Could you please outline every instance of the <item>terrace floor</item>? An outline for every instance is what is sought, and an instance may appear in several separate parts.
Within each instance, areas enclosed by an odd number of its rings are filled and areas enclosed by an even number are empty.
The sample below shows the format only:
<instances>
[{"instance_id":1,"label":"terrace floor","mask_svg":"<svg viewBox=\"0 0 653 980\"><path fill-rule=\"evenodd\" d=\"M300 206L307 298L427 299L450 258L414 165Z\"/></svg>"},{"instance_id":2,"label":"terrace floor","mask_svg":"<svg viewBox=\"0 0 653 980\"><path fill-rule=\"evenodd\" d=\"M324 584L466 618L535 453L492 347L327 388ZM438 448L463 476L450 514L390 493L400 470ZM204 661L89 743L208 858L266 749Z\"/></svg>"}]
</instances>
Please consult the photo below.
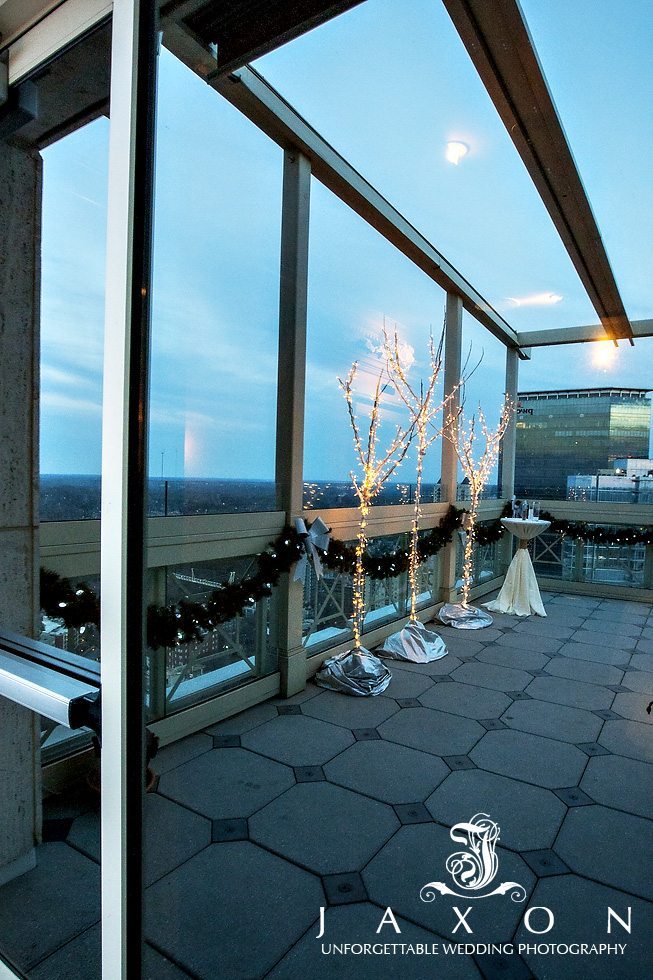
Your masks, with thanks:
<instances>
[{"instance_id":1,"label":"terrace floor","mask_svg":"<svg viewBox=\"0 0 653 980\"><path fill-rule=\"evenodd\" d=\"M653 611L638 603L547 594L548 619L496 616L494 627L470 634L442 627L450 653L430 665L392 664L393 680L383 696L359 700L309 686L300 696L263 704L161 751L154 763L160 774L156 792L147 797L146 907L147 975L153 980L237 978L402 978L575 978L590 970L593 978L634 978L650 974L653 928L653 718L645 710L653 695ZM45 837L38 868L0 889L0 948L33 980L89 980L99 978L99 818L82 793L45 804ZM438 895L429 904L420 899L421 886L435 880L454 884L445 867L447 857L462 846L451 841L449 828L483 811L501 826L497 882L520 882L528 895L522 903L502 894L484 900ZM627 944L624 953L517 953L517 944ZM331 943L406 944L393 955L323 954ZM446 954L443 942L516 944L513 954ZM548 907L556 919L551 931L533 936L522 924L528 906ZM607 907L624 919L632 908L632 933L615 923L607 935ZM391 907L402 934L378 925L387 907ZM319 907L326 906L326 936L317 940ZM545 930L547 912L532 912L531 928ZM452 905L459 907L473 933L460 926ZM431 955L419 954L417 944L427 944Z\"/></svg>"}]
</instances>

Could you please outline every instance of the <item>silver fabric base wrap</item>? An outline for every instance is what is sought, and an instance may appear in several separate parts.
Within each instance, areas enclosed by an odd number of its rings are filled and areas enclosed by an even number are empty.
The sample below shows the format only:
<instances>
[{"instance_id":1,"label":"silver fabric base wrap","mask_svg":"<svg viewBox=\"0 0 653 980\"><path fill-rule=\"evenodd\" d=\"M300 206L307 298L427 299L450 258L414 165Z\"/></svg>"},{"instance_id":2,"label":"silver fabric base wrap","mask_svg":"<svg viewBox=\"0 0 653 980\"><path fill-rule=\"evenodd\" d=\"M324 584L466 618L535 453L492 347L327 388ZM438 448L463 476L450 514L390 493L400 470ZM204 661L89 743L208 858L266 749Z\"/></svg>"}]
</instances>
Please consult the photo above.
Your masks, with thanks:
<instances>
[{"instance_id":1,"label":"silver fabric base wrap","mask_svg":"<svg viewBox=\"0 0 653 980\"><path fill-rule=\"evenodd\" d=\"M443 658L448 652L444 641L438 632L427 629L420 621L411 621L401 630L388 637L378 649L379 654L384 657L419 663L428 663Z\"/></svg>"},{"instance_id":2,"label":"silver fabric base wrap","mask_svg":"<svg viewBox=\"0 0 653 980\"><path fill-rule=\"evenodd\" d=\"M493 618L488 613L483 610L473 606L466 606L462 603L446 603L439 611L438 616L441 622L458 629L473 630L485 628L491 626L493 622Z\"/></svg>"},{"instance_id":3,"label":"silver fabric base wrap","mask_svg":"<svg viewBox=\"0 0 653 980\"><path fill-rule=\"evenodd\" d=\"M314 678L317 685L337 692L355 696L375 696L381 694L387 688L392 676L386 665L378 658L362 647L333 656L326 660Z\"/></svg>"}]
</instances>

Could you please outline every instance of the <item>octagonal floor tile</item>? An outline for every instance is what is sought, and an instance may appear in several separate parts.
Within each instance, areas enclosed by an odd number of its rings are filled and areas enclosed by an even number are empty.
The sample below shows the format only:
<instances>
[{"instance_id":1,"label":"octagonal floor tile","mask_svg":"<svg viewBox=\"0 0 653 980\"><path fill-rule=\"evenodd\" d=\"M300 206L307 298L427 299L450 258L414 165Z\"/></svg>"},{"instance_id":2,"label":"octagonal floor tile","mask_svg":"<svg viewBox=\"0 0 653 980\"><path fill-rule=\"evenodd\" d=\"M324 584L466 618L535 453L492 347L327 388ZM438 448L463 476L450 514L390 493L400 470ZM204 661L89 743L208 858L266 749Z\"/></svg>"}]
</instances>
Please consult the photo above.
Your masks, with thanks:
<instances>
[{"instance_id":1,"label":"octagonal floor tile","mask_svg":"<svg viewBox=\"0 0 653 980\"><path fill-rule=\"evenodd\" d=\"M269 975L270 980L378 980L382 976L384 980L424 980L425 972L424 961L432 958L407 954L368 956L324 954L321 947L329 948L331 944L400 943L425 945L430 949L433 943L440 941L440 937L395 915L401 934L397 934L391 924L384 925L380 934L376 934L385 911L369 902L327 908L325 915L325 936L316 942L319 926L317 920L306 934ZM437 976L442 980L477 980L481 975L470 957L458 956L445 957L439 956Z\"/></svg>"},{"instance_id":2,"label":"octagonal floor tile","mask_svg":"<svg viewBox=\"0 0 653 980\"><path fill-rule=\"evenodd\" d=\"M390 804L412 803L423 801L448 774L449 770L445 763L433 755L384 740L358 741L324 767L325 774L330 781Z\"/></svg>"},{"instance_id":3,"label":"octagonal floor tile","mask_svg":"<svg viewBox=\"0 0 653 980\"><path fill-rule=\"evenodd\" d=\"M653 802L651 791L653 784L653 765L615 755L591 757L579 787L598 803L651 819L653 818Z\"/></svg>"},{"instance_id":4,"label":"octagonal floor tile","mask_svg":"<svg viewBox=\"0 0 653 980\"><path fill-rule=\"evenodd\" d=\"M145 897L146 935L156 946L195 976L208 980L219 977L229 980L248 980L265 975L312 923L325 900L321 884L317 878L248 842L233 842L213 845L148 889Z\"/></svg>"},{"instance_id":5,"label":"octagonal floor tile","mask_svg":"<svg viewBox=\"0 0 653 980\"><path fill-rule=\"evenodd\" d=\"M523 690L533 678L523 670L479 662L473 663L465 663L452 674L453 679L460 682L501 691L510 691Z\"/></svg>"},{"instance_id":6,"label":"octagonal floor tile","mask_svg":"<svg viewBox=\"0 0 653 980\"><path fill-rule=\"evenodd\" d=\"M570 642L577 644L584 644L599 650L607 649L628 652L634 650L636 641L634 638L617 635L612 635L604 640L602 639L601 634L592 631L581 629L573 633Z\"/></svg>"},{"instance_id":7,"label":"octagonal floor tile","mask_svg":"<svg viewBox=\"0 0 653 980\"><path fill-rule=\"evenodd\" d=\"M587 756L574 746L530 733L507 729L487 732L470 754L471 759L481 768L548 788L576 786L587 762Z\"/></svg>"},{"instance_id":8,"label":"octagonal floor tile","mask_svg":"<svg viewBox=\"0 0 653 980\"><path fill-rule=\"evenodd\" d=\"M350 729L363 728L375 728L384 721L399 710L398 706L391 698L369 697L354 697L331 691L325 690L317 697L304 704L302 710L304 714L324 721Z\"/></svg>"},{"instance_id":9,"label":"octagonal floor tile","mask_svg":"<svg viewBox=\"0 0 653 980\"><path fill-rule=\"evenodd\" d=\"M523 670L534 670L541 669L549 662L549 657L540 652L534 652L530 649L514 649L504 646L492 645L483 650L478 656L477 660L505 667L511 667Z\"/></svg>"},{"instance_id":10,"label":"octagonal floor tile","mask_svg":"<svg viewBox=\"0 0 653 980\"><path fill-rule=\"evenodd\" d=\"M499 647L513 648L523 652L528 651L550 656L556 653L565 641L546 636L539 636L535 634L527 634L511 632L505 634L495 643Z\"/></svg>"},{"instance_id":11,"label":"octagonal floor tile","mask_svg":"<svg viewBox=\"0 0 653 980\"><path fill-rule=\"evenodd\" d=\"M594 640L593 645L582 642L576 642L576 635L572 642L565 643L558 651L559 656L617 666L624 666L629 663L631 655L628 651L615 648L612 644L605 646L599 646ZM586 634L590 636L595 636L595 634Z\"/></svg>"},{"instance_id":12,"label":"octagonal floor tile","mask_svg":"<svg viewBox=\"0 0 653 980\"><path fill-rule=\"evenodd\" d=\"M566 807L558 797L549 790L482 770L475 769L451 773L428 799L425 804L435 819L450 826L479 811L488 814L500 825L502 846L512 850L523 851L550 848L566 813Z\"/></svg>"},{"instance_id":13,"label":"octagonal floor tile","mask_svg":"<svg viewBox=\"0 0 653 980\"><path fill-rule=\"evenodd\" d=\"M639 670L644 671L653 672L653 654L647 653L635 653L632 657L630 663L631 666Z\"/></svg>"},{"instance_id":14,"label":"octagonal floor tile","mask_svg":"<svg viewBox=\"0 0 653 980\"><path fill-rule=\"evenodd\" d=\"M500 717L504 723L514 729L568 742L574 743L595 741L603 723L601 719L587 711L548 701L532 700L517 701Z\"/></svg>"},{"instance_id":15,"label":"octagonal floor tile","mask_svg":"<svg viewBox=\"0 0 653 980\"><path fill-rule=\"evenodd\" d=\"M159 774L169 771L212 749L213 741L211 737L203 733L198 733L171 744L159 750L153 762L152 767Z\"/></svg>"},{"instance_id":16,"label":"octagonal floor tile","mask_svg":"<svg viewBox=\"0 0 653 980\"><path fill-rule=\"evenodd\" d=\"M466 754L486 731L477 722L428 708L405 708L379 727L379 732L384 739L441 756Z\"/></svg>"},{"instance_id":17,"label":"octagonal floor tile","mask_svg":"<svg viewBox=\"0 0 653 980\"><path fill-rule=\"evenodd\" d=\"M598 805L594 806L570 807L553 849L573 871L603 883L632 893L649 900L653 899L653 879L649 871L653 865L653 821Z\"/></svg>"},{"instance_id":18,"label":"octagonal floor tile","mask_svg":"<svg viewBox=\"0 0 653 980\"><path fill-rule=\"evenodd\" d=\"M433 686L434 682L431 676L403 669L394 661L387 661L392 673L392 678L388 687L380 696L398 699L416 698Z\"/></svg>"},{"instance_id":19,"label":"octagonal floor tile","mask_svg":"<svg viewBox=\"0 0 653 980\"><path fill-rule=\"evenodd\" d=\"M438 894L432 902L421 901L420 891L425 884L434 881L446 882L450 887L455 885L446 869L445 862L450 854L461 849L460 843L453 842L446 828L433 824L422 824L403 827L370 863L362 873L370 899L384 908L390 906L396 912L443 936L461 941L459 933L452 933L458 921L452 909L452 904L461 904L456 899ZM507 895L474 904L469 919L475 942L489 942L497 943L509 941L527 904L514 902ZM514 853L498 848L499 867L496 882L509 881L522 884L529 894L534 884L534 876L524 862ZM476 811L461 813L460 820L470 819ZM473 904L472 896L466 904Z\"/></svg>"},{"instance_id":20,"label":"octagonal floor tile","mask_svg":"<svg viewBox=\"0 0 653 980\"><path fill-rule=\"evenodd\" d=\"M529 617L515 626L514 630L517 633L533 634L542 637L549 637L554 639L563 640L569 639L573 632L572 628L565 626L558 622L549 621L538 617Z\"/></svg>"},{"instance_id":21,"label":"octagonal floor tile","mask_svg":"<svg viewBox=\"0 0 653 980\"><path fill-rule=\"evenodd\" d=\"M616 694L611 710L622 716L622 717L647 724L653 724L653 714L647 713L647 708L651 701L651 697L645 694L621 692Z\"/></svg>"},{"instance_id":22,"label":"octagonal floor tile","mask_svg":"<svg viewBox=\"0 0 653 980\"><path fill-rule=\"evenodd\" d=\"M454 682L436 685L420 697L420 701L427 707L433 708L474 719L498 718L510 705L512 701L504 694L498 691Z\"/></svg>"},{"instance_id":23,"label":"octagonal floor tile","mask_svg":"<svg viewBox=\"0 0 653 980\"><path fill-rule=\"evenodd\" d=\"M97 924L81 934L41 962L37 967L30 971L30 980L97 980L101 975L101 926ZM146 943L144 949L142 980L187 980L188 974L180 969Z\"/></svg>"},{"instance_id":24,"label":"octagonal floor tile","mask_svg":"<svg viewBox=\"0 0 653 980\"><path fill-rule=\"evenodd\" d=\"M289 768L239 748L221 748L205 754L161 777L159 784L160 793L187 806L212 819L225 819L249 816L294 784L294 774Z\"/></svg>"},{"instance_id":25,"label":"octagonal floor tile","mask_svg":"<svg viewBox=\"0 0 653 980\"><path fill-rule=\"evenodd\" d=\"M322 765L355 741L350 731L314 718L298 715L285 715L273 720L244 735L241 744L247 748L292 766L309 766Z\"/></svg>"},{"instance_id":26,"label":"octagonal floor tile","mask_svg":"<svg viewBox=\"0 0 653 980\"><path fill-rule=\"evenodd\" d=\"M145 880L148 885L163 876L211 843L211 824L209 820L162 796L151 792L145 799L144 850L144 867ZM79 817L73 822L67 838L68 843L100 862L100 820L98 811L93 811Z\"/></svg>"},{"instance_id":27,"label":"octagonal floor tile","mask_svg":"<svg viewBox=\"0 0 653 980\"><path fill-rule=\"evenodd\" d=\"M428 663L420 664L422 663L402 662L401 669L429 676L439 676L451 673L455 669L461 665L462 661L451 652L444 657L438 660ZM474 653L466 654L461 651L462 655L467 655L472 656Z\"/></svg>"},{"instance_id":28,"label":"octagonal floor tile","mask_svg":"<svg viewBox=\"0 0 653 980\"><path fill-rule=\"evenodd\" d=\"M603 617L588 617L582 629L592 632L596 632L606 636L618 636L640 638L642 631L642 627L627 620L625 612L620 620L616 621L610 616L607 618Z\"/></svg>"},{"instance_id":29,"label":"octagonal floor tile","mask_svg":"<svg viewBox=\"0 0 653 980\"><path fill-rule=\"evenodd\" d=\"M577 876L568 874L540 879L530 900L531 906L550 908L555 916L554 927L544 936L535 936L521 924L514 942L535 946L539 942L563 944L582 943L591 944L616 943L627 944L623 955L600 955L592 956L532 954L524 957L537 980L578 980L579 976L588 975L594 980L633 980L650 974L651 908L647 903L624 893ZM632 907L632 933L626 933L617 923L613 923L611 935L606 933L607 911L608 906L627 921L629 905ZM535 913L532 920L532 928L543 928L537 922Z\"/></svg>"},{"instance_id":30,"label":"octagonal floor tile","mask_svg":"<svg viewBox=\"0 0 653 980\"><path fill-rule=\"evenodd\" d=\"M588 684L584 682L550 676L541 676L534 679L526 689L526 693L540 700L592 711L610 708L614 693L596 684Z\"/></svg>"},{"instance_id":31,"label":"octagonal floor tile","mask_svg":"<svg viewBox=\"0 0 653 980\"><path fill-rule=\"evenodd\" d=\"M653 762L653 739L650 726L643 723L627 720L612 720L605 723L598 739L599 743L615 754L647 762Z\"/></svg>"},{"instance_id":32,"label":"octagonal floor tile","mask_svg":"<svg viewBox=\"0 0 653 980\"><path fill-rule=\"evenodd\" d=\"M28 972L32 966L99 920L100 916L100 869L97 864L63 842L53 842L38 846L36 867L0 887L0 933L3 953L22 971Z\"/></svg>"},{"instance_id":33,"label":"octagonal floor tile","mask_svg":"<svg viewBox=\"0 0 653 980\"><path fill-rule=\"evenodd\" d=\"M549 674L554 676L596 685L618 685L624 675L624 671L615 666L561 656L550 659L544 670Z\"/></svg>"},{"instance_id":34,"label":"octagonal floor tile","mask_svg":"<svg viewBox=\"0 0 653 980\"><path fill-rule=\"evenodd\" d=\"M269 702L264 702L223 721L207 729L211 735L241 735L278 716L277 707Z\"/></svg>"},{"instance_id":35,"label":"octagonal floor tile","mask_svg":"<svg viewBox=\"0 0 653 980\"><path fill-rule=\"evenodd\" d=\"M621 684L629 689L633 691L644 693L653 696L653 675L649 672L635 670L625 672Z\"/></svg>"},{"instance_id":36,"label":"octagonal floor tile","mask_svg":"<svg viewBox=\"0 0 653 980\"><path fill-rule=\"evenodd\" d=\"M299 783L250 819L250 836L254 840L301 865L321 874L332 874L360 870L400 825L393 810L388 806L326 782Z\"/></svg>"}]
</instances>

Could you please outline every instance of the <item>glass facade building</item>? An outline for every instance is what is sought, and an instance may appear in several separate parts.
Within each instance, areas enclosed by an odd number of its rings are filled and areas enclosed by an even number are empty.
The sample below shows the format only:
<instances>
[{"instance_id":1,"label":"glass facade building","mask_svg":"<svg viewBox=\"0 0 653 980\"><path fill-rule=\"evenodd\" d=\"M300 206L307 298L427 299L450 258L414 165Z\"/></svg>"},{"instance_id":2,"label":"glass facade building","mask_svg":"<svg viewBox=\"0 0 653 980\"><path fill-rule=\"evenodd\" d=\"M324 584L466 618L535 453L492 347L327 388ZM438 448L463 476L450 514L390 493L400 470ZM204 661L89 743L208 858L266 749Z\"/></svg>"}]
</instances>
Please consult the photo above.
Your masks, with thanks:
<instances>
[{"instance_id":1,"label":"glass facade building","mask_svg":"<svg viewBox=\"0 0 653 980\"><path fill-rule=\"evenodd\" d=\"M605 387L558 391L522 392L518 394L516 432L515 492L519 496L557 499L567 497L567 476L596 472L610 467L618 458L644 458L648 456L651 419L651 402L646 389Z\"/></svg>"}]
</instances>

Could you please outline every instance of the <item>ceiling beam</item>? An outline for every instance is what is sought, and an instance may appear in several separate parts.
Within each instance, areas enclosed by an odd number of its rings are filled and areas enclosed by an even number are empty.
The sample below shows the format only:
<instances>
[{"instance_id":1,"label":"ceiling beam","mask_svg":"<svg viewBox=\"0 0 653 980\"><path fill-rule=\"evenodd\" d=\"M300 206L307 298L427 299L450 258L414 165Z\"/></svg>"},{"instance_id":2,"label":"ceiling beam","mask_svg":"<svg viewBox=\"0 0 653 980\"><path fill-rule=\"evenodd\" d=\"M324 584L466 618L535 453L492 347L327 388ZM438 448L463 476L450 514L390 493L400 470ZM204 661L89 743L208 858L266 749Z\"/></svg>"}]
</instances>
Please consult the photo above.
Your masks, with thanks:
<instances>
[{"instance_id":1,"label":"ceiling beam","mask_svg":"<svg viewBox=\"0 0 653 980\"><path fill-rule=\"evenodd\" d=\"M577 343L603 341L607 339L602 324L521 332L518 335L520 345L525 348L550 346ZM653 337L653 319L631 321L632 335L636 338Z\"/></svg>"},{"instance_id":2,"label":"ceiling beam","mask_svg":"<svg viewBox=\"0 0 653 980\"><path fill-rule=\"evenodd\" d=\"M482 80L544 203L609 338L633 338L629 322L593 213L525 21L517 0L442 0Z\"/></svg>"}]
</instances>

